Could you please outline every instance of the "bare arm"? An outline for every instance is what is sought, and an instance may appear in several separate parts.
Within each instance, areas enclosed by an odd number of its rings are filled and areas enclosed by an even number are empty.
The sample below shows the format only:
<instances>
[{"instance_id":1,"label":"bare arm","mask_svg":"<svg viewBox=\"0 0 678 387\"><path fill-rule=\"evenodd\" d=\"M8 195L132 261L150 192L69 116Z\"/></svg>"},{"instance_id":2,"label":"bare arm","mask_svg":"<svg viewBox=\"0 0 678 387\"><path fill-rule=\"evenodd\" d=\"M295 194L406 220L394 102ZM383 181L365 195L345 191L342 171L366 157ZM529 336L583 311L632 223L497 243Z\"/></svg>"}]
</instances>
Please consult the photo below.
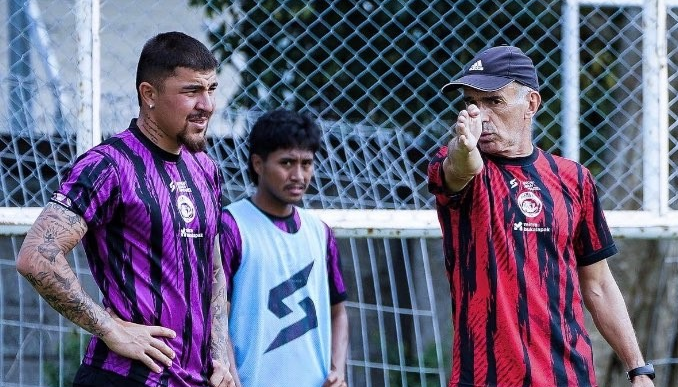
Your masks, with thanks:
<instances>
[{"instance_id":1,"label":"bare arm","mask_svg":"<svg viewBox=\"0 0 678 387\"><path fill-rule=\"evenodd\" d=\"M482 130L482 124L480 116L480 110L474 105L470 105L467 109L460 112L455 127L455 132L453 137L448 144L448 153L446 158L443 163L443 167L446 187L452 192L457 192L462 190L471 180L475 176L482 171L483 165L483 161L477 146L478 139Z\"/></svg>"},{"instance_id":2,"label":"bare arm","mask_svg":"<svg viewBox=\"0 0 678 387\"><path fill-rule=\"evenodd\" d=\"M331 365L331 371L322 387L337 387L346 386L345 377L348 346L349 341L348 320L344 302L331 306L332 332L332 342Z\"/></svg>"},{"instance_id":3,"label":"bare arm","mask_svg":"<svg viewBox=\"0 0 678 387\"><path fill-rule=\"evenodd\" d=\"M41 296L57 311L74 323L96 336L101 338L111 350L129 358L140 360L155 372L161 372L161 368L155 363L154 359L166 365L170 366L175 353L165 343L152 336L174 337L175 333L169 329L161 327L151 327L125 322L110 314L93 300L85 291L65 257L79 242L87 230L87 226L81 217L59 205L52 203L48 203L27 234L16 261L17 271L27 279Z\"/></svg>"},{"instance_id":4,"label":"bare arm","mask_svg":"<svg viewBox=\"0 0 678 387\"><path fill-rule=\"evenodd\" d=\"M113 321L110 315L89 296L83 289L74 272L64 256L73 249L82 238L87 230L86 225L81 217L59 205L48 203L31 228L28 232L20 250L16 263L17 269L54 309L79 326L96 336L101 337L112 329Z\"/></svg>"},{"instance_id":5,"label":"bare arm","mask_svg":"<svg viewBox=\"0 0 678 387\"><path fill-rule=\"evenodd\" d=\"M213 293L211 302L212 324L212 355L214 367L214 372L210 379L211 386L217 387L228 386L240 386L240 382L235 371L232 344L231 346L228 330L228 311L229 307L227 300L226 278L222 265L218 238L215 238L215 247L213 257Z\"/></svg>"},{"instance_id":6,"label":"bare arm","mask_svg":"<svg viewBox=\"0 0 678 387\"><path fill-rule=\"evenodd\" d=\"M592 265L581 267L579 270L580 284L585 305L591 314L596 327L615 352L622 360L627 370L645 365L623 297L616 282L613 277L606 260L603 260ZM636 376L634 380L633 386L654 386L652 380L645 376Z\"/></svg>"}]
</instances>

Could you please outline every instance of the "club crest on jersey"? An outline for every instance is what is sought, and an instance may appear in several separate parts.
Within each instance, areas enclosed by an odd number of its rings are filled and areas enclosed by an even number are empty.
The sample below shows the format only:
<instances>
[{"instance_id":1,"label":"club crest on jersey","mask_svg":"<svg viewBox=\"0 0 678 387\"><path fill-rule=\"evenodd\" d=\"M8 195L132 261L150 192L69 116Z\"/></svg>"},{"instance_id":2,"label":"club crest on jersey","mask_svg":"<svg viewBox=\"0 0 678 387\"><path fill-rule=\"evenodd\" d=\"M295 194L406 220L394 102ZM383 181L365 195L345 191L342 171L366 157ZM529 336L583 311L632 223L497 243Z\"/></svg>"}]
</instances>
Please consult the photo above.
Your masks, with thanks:
<instances>
[{"instance_id":1,"label":"club crest on jersey","mask_svg":"<svg viewBox=\"0 0 678 387\"><path fill-rule=\"evenodd\" d=\"M190 223L194 219L196 214L195 207L193 203L189 197L185 195L179 195L177 198L177 205L180 214L182 218L186 223Z\"/></svg>"},{"instance_id":2,"label":"club crest on jersey","mask_svg":"<svg viewBox=\"0 0 678 387\"><path fill-rule=\"evenodd\" d=\"M541 213L543 206L541 199L531 191L521 193L518 197L518 205L521 211L525 216L529 218L533 218L537 216Z\"/></svg>"}]
</instances>

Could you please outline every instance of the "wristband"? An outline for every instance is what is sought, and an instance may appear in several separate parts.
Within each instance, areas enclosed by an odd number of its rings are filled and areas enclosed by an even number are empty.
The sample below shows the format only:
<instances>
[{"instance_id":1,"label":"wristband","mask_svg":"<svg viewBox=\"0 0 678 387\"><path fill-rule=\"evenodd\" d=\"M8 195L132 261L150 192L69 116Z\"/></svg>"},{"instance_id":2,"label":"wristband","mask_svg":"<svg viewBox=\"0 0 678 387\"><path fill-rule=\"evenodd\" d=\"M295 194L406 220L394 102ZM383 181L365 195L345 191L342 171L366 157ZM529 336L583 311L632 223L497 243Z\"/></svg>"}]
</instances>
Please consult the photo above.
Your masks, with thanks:
<instances>
[{"instance_id":1,"label":"wristband","mask_svg":"<svg viewBox=\"0 0 678 387\"><path fill-rule=\"evenodd\" d=\"M655 373L654 369L653 364L649 363L646 363L646 365L642 366L632 369L627 372L627 378L629 381L633 381L633 378L640 375L644 375L648 376L651 380L655 378Z\"/></svg>"}]
</instances>

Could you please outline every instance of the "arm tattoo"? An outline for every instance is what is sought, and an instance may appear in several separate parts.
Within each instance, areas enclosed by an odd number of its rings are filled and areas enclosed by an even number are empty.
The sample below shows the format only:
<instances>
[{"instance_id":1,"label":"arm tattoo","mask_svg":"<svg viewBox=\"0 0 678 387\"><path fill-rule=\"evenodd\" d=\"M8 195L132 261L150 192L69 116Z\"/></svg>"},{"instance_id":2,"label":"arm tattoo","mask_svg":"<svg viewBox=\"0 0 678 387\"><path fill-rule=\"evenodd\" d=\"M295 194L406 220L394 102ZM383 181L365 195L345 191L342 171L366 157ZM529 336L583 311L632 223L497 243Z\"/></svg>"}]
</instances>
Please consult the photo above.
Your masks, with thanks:
<instances>
[{"instance_id":1,"label":"arm tattoo","mask_svg":"<svg viewBox=\"0 0 678 387\"><path fill-rule=\"evenodd\" d=\"M212 315L212 356L214 360L220 360L226 358L228 347L229 338L228 327L228 318L226 301L227 301L225 281L225 275L221 267L219 266L214 268L213 279L213 294L211 303Z\"/></svg>"},{"instance_id":2,"label":"arm tattoo","mask_svg":"<svg viewBox=\"0 0 678 387\"><path fill-rule=\"evenodd\" d=\"M43 297L56 311L94 335L101 337L106 332L100 327L101 319L101 308L85 293L70 267L65 261L61 268L51 273L47 272L44 273L43 289L49 289L49 292L43 293Z\"/></svg>"},{"instance_id":3,"label":"arm tattoo","mask_svg":"<svg viewBox=\"0 0 678 387\"><path fill-rule=\"evenodd\" d=\"M52 263L55 263L56 258L61 251L60 247L56 244L56 240L58 232L52 227L47 227L42 235L43 239L43 243L38 246L38 251L41 256L45 258Z\"/></svg>"},{"instance_id":4,"label":"arm tattoo","mask_svg":"<svg viewBox=\"0 0 678 387\"><path fill-rule=\"evenodd\" d=\"M27 235L22 248L22 254L27 256L31 264L30 272L24 275L31 284L54 309L67 318L84 329L95 335L100 336L105 333L102 327L103 318L108 317L106 312L85 292L73 270L67 262L65 255L73 249L85 234L87 227L83 219L78 215L59 205L49 202Z\"/></svg>"}]
</instances>

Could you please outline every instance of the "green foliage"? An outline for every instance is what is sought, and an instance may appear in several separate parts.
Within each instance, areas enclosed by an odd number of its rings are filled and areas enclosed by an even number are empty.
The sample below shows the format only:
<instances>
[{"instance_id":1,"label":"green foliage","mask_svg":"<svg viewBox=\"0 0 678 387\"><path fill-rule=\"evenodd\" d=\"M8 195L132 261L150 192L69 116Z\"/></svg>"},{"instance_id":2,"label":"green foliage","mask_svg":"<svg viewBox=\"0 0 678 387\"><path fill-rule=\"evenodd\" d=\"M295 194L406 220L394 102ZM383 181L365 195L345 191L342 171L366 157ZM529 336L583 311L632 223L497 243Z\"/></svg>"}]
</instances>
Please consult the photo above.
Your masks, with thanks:
<instances>
[{"instance_id":1,"label":"green foliage","mask_svg":"<svg viewBox=\"0 0 678 387\"><path fill-rule=\"evenodd\" d=\"M421 367L432 369L443 368L447 371L445 375L449 375L450 367L450 358L449 349L442 352L443 356L442 360L443 364L438 363L435 343L430 343L425 349L422 359L420 359L407 349L407 345L403 343L404 347L405 364L401 365L415 368L419 367L421 361ZM401 371L389 370L389 380L391 385L396 386L418 387L422 386L433 387L445 387L440 385L440 376L436 373L427 373L422 375L422 373L409 371L405 372L404 380ZM400 364L399 355L396 347L391 346L388 354L389 364Z\"/></svg>"},{"instance_id":2,"label":"green foliage","mask_svg":"<svg viewBox=\"0 0 678 387\"><path fill-rule=\"evenodd\" d=\"M48 386L70 386L81 363L81 339L83 343L89 338L80 335L77 331L74 330L63 335L63 339L57 344L62 348L64 361L62 373L60 372L58 360L52 362L46 361L44 364L45 381Z\"/></svg>"},{"instance_id":3,"label":"green foliage","mask_svg":"<svg viewBox=\"0 0 678 387\"><path fill-rule=\"evenodd\" d=\"M314 111L320 118L388 127L401 127L416 132L449 108L449 99L440 95L440 87L456 75L475 53L491 44L512 43L529 50L534 42L541 41L537 56L556 47L556 31L548 30L559 18L547 2L533 2L527 7L525 1L507 1L500 4L494 1L387 1L383 2L289 1L266 1L190 0L191 5L203 7L207 17L218 21L210 36L216 55L225 62L240 67L239 55L244 56L245 64L241 69L242 89L233 102L240 107L266 109L283 106ZM533 23L536 17L540 17L540 23Z\"/></svg>"}]
</instances>

